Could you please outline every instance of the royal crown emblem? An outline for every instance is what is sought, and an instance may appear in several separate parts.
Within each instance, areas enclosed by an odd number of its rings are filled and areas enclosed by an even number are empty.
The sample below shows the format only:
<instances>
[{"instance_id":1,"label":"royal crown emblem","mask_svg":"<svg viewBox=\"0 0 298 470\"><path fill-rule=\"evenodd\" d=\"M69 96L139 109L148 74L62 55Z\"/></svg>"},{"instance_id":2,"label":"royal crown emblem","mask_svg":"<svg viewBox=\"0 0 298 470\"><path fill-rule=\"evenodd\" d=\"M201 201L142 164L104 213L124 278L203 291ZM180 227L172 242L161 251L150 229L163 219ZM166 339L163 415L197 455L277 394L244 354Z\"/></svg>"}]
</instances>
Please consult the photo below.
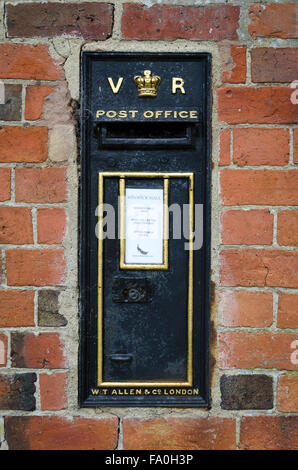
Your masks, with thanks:
<instances>
[{"instance_id":1,"label":"royal crown emblem","mask_svg":"<svg viewBox=\"0 0 298 470\"><path fill-rule=\"evenodd\" d=\"M158 75L154 76L151 77L151 71L149 70L145 70L144 72L144 76L142 76L138 75L133 77L134 82L137 86L138 90L138 96L141 97L155 97L157 94L157 89L161 82L161 77L157 76Z\"/></svg>"}]
</instances>

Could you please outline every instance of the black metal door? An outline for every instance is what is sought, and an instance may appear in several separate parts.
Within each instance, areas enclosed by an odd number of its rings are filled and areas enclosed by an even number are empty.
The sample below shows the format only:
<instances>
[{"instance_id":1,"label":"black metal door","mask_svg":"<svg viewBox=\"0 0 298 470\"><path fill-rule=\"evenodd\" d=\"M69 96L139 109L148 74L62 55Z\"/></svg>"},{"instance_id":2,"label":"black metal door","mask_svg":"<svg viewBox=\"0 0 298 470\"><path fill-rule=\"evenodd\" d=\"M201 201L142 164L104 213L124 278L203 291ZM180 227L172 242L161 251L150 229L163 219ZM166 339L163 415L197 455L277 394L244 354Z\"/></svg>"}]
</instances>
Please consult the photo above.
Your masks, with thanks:
<instances>
[{"instance_id":1,"label":"black metal door","mask_svg":"<svg viewBox=\"0 0 298 470\"><path fill-rule=\"evenodd\" d=\"M209 306L210 253L210 56L206 54L154 54L90 53L83 53L82 68L81 232L80 256L81 324L80 369L80 400L82 406L207 406L209 402L208 385L208 328ZM166 221L169 234L168 242L163 242L163 258L159 265L141 262L131 265L125 258L128 249L121 239L121 195L124 199L129 190L134 194L145 195L147 190L157 190L157 194L162 194L165 202L182 214L177 223L173 211L161 218L163 225ZM191 241L190 250L186 250L185 225L191 231L196 229L197 204L203 206L202 217L199 221L204 243L199 249ZM98 226L103 231L103 220L106 215L105 207L112 207L115 211L114 237L98 237ZM138 245L140 261L148 253ZM182 237L176 236L180 226ZM149 92L157 96L145 96Z\"/></svg>"}]
</instances>

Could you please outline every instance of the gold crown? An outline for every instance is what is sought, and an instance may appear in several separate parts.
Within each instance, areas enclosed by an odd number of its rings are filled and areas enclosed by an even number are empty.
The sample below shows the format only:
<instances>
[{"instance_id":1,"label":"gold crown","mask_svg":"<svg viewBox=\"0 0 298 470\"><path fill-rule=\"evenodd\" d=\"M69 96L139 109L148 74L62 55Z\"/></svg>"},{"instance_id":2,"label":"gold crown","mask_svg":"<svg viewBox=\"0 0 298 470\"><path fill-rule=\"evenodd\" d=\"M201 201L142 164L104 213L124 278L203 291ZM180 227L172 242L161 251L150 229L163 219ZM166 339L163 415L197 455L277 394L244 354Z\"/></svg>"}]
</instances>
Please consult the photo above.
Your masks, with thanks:
<instances>
[{"instance_id":1,"label":"gold crown","mask_svg":"<svg viewBox=\"0 0 298 470\"><path fill-rule=\"evenodd\" d=\"M151 71L149 70L145 70L144 72L144 76L136 75L133 79L138 88L138 96L141 97L155 97L157 94L157 89L159 85L161 82L161 77L157 76L155 76L151 77Z\"/></svg>"}]
</instances>

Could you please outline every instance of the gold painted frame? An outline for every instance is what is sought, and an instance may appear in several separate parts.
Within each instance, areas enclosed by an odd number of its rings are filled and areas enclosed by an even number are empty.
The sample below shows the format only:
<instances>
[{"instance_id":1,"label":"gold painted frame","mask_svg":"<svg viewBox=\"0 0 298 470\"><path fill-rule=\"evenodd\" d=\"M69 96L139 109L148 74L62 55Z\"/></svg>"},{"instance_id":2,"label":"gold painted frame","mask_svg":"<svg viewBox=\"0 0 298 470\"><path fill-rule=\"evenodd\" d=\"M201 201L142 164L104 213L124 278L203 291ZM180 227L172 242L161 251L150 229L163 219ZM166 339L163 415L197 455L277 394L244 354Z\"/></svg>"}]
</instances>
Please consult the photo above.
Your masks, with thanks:
<instances>
[{"instance_id":1,"label":"gold painted frame","mask_svg":"<svg viewBox=\"0 0 298 470\"><path fill-rule=\"evenodd\" d=\"M192 235L194 231L194 173L159 173L137 172L100 172L98 183L98 387L158 387L162 386L171 387L191 387L193 380L193 239ZM190 236L189 240L188 275L188 292L187 315L188 320L187 377L187 381L138 381L130 382L126 381L116 382L104 382L103 379L103 235L103 228L102 224L103 216L104 190L104 178L116 178L120 179L120 195L124 195L125 187L125 178L163 178L166 182L166 192L164 189L164 202L166 196L168 204L168 180L171 178L188 178L189 182L189 232ZM126 226L120 221L120 248L121 250L121 243L125 241L121 236L126 232L121 231ZM168 217L164 217L164 234L168 234ZM128 265L136 267L129 269L140 269L139 265ZM124 213L121 209L120 214L121 220L124 216ZM123 196L120 200L120 204L125 203ZM147 269L153 269L151 265L145 265ZM159 270L162 265L157 265ZM166 246L168 254L168 243Z\"/></svg>"},{"instance_id":2,"label":"gold painted frame","mask_svg":"<svg viewBox=\"0 0 298 470\"><path fill-rule=\"evenodd\" d=\"M157 264L143 264L139 263L135 264L129 264L125 263L125 178L120 178L119 186L120 202L120 269L141 270L168 270L168 209L167 211L168 203L168 193L169 181L167 177L163 179L164 183L163 190L163 263Z\"/></svg>"}]
</instances>

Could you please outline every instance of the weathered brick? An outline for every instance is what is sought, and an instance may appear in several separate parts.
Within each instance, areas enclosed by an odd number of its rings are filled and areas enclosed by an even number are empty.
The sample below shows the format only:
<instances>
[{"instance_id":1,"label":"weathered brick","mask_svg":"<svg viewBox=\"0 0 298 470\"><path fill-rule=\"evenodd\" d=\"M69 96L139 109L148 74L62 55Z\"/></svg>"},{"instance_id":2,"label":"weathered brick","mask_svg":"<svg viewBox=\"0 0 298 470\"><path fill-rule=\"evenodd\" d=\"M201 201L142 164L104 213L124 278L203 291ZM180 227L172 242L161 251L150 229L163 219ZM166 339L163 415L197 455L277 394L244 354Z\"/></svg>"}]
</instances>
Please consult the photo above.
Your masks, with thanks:
<instances>
[{"instance_id":1,"label":"weathered brick","mask_svg":"<svg viewBox=\"0 0 298 470\"><path fill-rule=\"evenodd\" d=\"M266 369L293 370L297 370L297 365L293 364L291 360L291 343L296 340L297 336L293 333L279 332L265 332L259 331L253 332L237 331L231 332L221 332L219 335L219 367L223 369L231 369L235 368L240 369L246 368L247 369L261 368Z\"/></svg>"},{"instance_id":2,"label":"weathered brick","mask_svg":"<svg viewBox=\"0 0 298 470\"><path fill-rule=\"evenodd\" d=\"M223 375L220 380L221 400L221 408L229 410L258 409L273 409L273 378L265 375L258 374L256 375Z\"/></svg>"},{"instance_id":3,"label":"weathered brick","mask_svg":"<svg viewBox=\"0 0 298 470\"><path fill-rule=\"evenodd\" d=\"M64 345L58 333L41 333L37 336L32 333L12 333L11 338L11 355L12 367L26 368L55 369L64 368L66 364Z\"/></svg>"},{"instance_id":4,"label":"weathered brick","mask_svg":"<svg viewBox=\"0 0 298 470\"><path fill-rule=\"evenodd\" d=\"M67 379L67 373L54 373L50 375L45 373L41 373L39 379L40 380L41 408L43 410L61 410L67 408L67 397L66 393Z\"/></svg>"},{"instance_id":5,"label":"weathered brick","mask_svg":"<svg viewBox=\"0 0 298 470\"><path fill-rule=\"evenodd\" d=\"M8 339L6 335L1 333L0 334L0 367L5 367L7 362L7 353Z\"/></svg>"},{"instance_id":6,"label":"weathered brick","mask_svg":"<svg viewBox=\"0 0 298 470\"><path fill-rule=\"evenodd\" d=\"M64 316L59 313L59 296L60 292L52 290L40 290L38 293L38 326L54 327L65 326L67 325L67 321Z\"/></svg>"},{"instance_id":7,"label":"weathered brick","mask_svg":"<svg viewBox=\"0 0 298 470\"><path fill-rule=\"evenodd\" d=\"M25 112L25 120L37 120L41 119L42 115L44 101L46 97L50 95L54 90L51 86L27 86L26 89Z\"/></svg>"},{"instance_id":8,"label":"weathered brick","mask_svg":"<svg viewBox=\"0 0 298 470\"><path fill-rule=\"evenodd\" d=\"M298 412L298 375L282 375L278 378L277 391L277 410L284 412Z\"/></svg>"},{"instance_id":9,"label":"weathered brick","mask_svg":"<svg viewBox=\"0 0 298 470\"><path fill-rule=\"evenodd\" d=\"M255 165L286 165L289 161L289 131L285 129L249 128L234 128L233 153L233 160L238 166ZM273 142L278 142L278 145L272 145Z\"/></svg>"},{"instance_id":10,"label":"weathered brick","mask_svg":"<svg viewBox=\"0 0 298 470\"><path fill-rule=\"evenodd\" d=\"M298 246L298 211L292 210L287 210L283 211L279 211L278 213L277 236L277 240L280 245L294 246Z\"/></svg>"},{"instance_id":11,"label":"weathered brick","mask_svg":"<svg viewBox=\"0 0 298 470\"><path fill-rule=\"evenodd\" d=\"M39 3L27 4L23 3L16 5L6 4L7 20L8 37L53 37L63 35L88 39L105 40L112 34L113 18L113 10L114 8L112 4L96 2L64 3Z\"/></svg>"},{"instance_id":12,"label":"weathered brick","mask_svg":"<svg viewBox=\"0 0 298 470\"><path fill-rule=\"evenodd\" d=\"M235 449L235 421L231 418L218 418L214 417L204 418L181 418L124 418L123 423L123 448L126 450L179 450L195 450L214 449L218 450L223 449L227 450Z\"/></svg>"},{"instance_id":13,"label":"weathered brick","mask_svg":"<svg viewBox=\"0 0 298 470\"><path fill-rule=\"evenodd\" d=\"M249 450L298 450L298 420L297 416L246 416L241 419L240 434L240 449Z\"/></svg>"},{"instance_id":14,"label":"weathered brick","mask_svg":"<svg viewBox=\"0 0 298 470\"><path fill-rule=\"evenodd\" d=\"M20 417L9 416L5 417L5 424L6 438L10 450L100 450L115 449L117 444L118 428L118 420L115 416L103 415L99 418L94 418L74 417L70 419L58 416L18 416Z\"/></svg>"},{"instance_id":15,"label":"weathered brick","mask_svg":"<svg viewBox=\"0 0 298 470\"><path fill-rule=\"evenodd\" d=\"M229 250L223 250L220 255L221 259L221 267L220 271L221 285L226 286L242 286L246 287L257 286L262 287L266 286L277 287L298 287L298 279L297 275L298 269L298 253L293 251L279 250L270 249L266 250L250 249L233 249Z\"/></svg>"},{"instance_id":16,"label":"weathered brick","mask_svg":"<svg viewBox=\"0 0 298 470\"><path fill-rule=\"evenodd\" d=\"M24 244L33 243L33 231L31 213L31 209L22 207L14 207L2 206L0 209L0 244Z\"/></svg>"},{"instance_id":17,"label":"weathered brick","mask_svg":"<svg viewBox=\"0 0 298 470\"><path fill-rule=\"evenodd\" d=\"M251 50L252 70L251 68L253 82L282 82L280 83L291 82L297 78L298 74L298 48L256 48Z\"/></svg>"},{"instance_id":18,"label":"weathered brick","mask_svg":"<svg viewBox=\"0 0 298 470\"><path fill-rule=\"evenodd\" d=\"M25 373L27 374L3 375L0 376L0 409L5 410L16 410L31 411L35 410L36 403L34 395L35 391L36 373Z\"/></svg>"},{"instance_id":19,"label":"weathered brick","mask_svg":"<svg viewBox=\"0 0 298 470\"><path fill-rule=\"evenodd\" d=\"M64 251L61 247L56 249L16 249L6 250L7 285L25 286L29 285L38 286L64 285L65 280L65 272L66 264L64 256Z\"/></svg>"},{"instance_id":20,"label":"weathered brick","mask_svg":"<svg viewBox=\"0 0 298 470\"><path fill-rule=\"evenodd\" d=\"M280 328L298 328L298 294L293 293L279 292L278 308L277 327Z\"/></svg>"},{"instance_id":21,"label":"weathered brick","mask_svg":"<svg viewBox=\"0 0 298 470\"><path fill-rule=\"evenodd\" d=\"M47 45L40 44L35 46L20 44L14 44L2 43L0 46L0 78L26 79L37 80L59 80L63 78L62 66L55 64L49 53Z\"/></svg>"},{"instance_id":22,"label":"weathered brick","mask_svg":"<svg viewBox=\"0 0 298 470\"><path fill-rule=\"evenodd\" d=\"M231 130L229 129L225 129L221 131L220 136L220 145L219 162L219 166L229 165L230 163L230 148Z\"/></svg>"},{"instance_id":23,"label":"weathered brick","mask_svg":"<svg viewBox=\"0 0 298 470\"><path fill-rule=\"evenodd\" d=\"M13 327L34 326L34 291L4 290L0 290L0 328Z\"/></svg>"},{"instance_id":24,"label":"weathered brick","mask_svg":"<svg viewBox=\"0 0 298 470\"><path fill-rule=\"evenodd\" d=\"M294 90L289 87L279 87L275 86L269 87L228 87L219 88L217 92L218 98L218 116L219 120L233 124L241 123L258 124L280 124L297 123L298 117L297 109L296 105L291 102L291 95Z\"/></svg>"},{"instance_id":25,"label":"weathered brick","mask_svg":"<svg viewBox=\"0 0 298 470\"><path fill-rule=\"evenodd\" d=\"M221 50L221 57L223 70L222 75L222 81L225 83L246 83L246 47L240 46L229 46L224 46Z\"/></svg>"},{"instance_id":26,"label":"weathered brick","mask_svg":"<svg viewBox=\"0 0 298 470\"><path fill-rule=\"evenodd\" d=\"M221 186L221 196L224 205L244 205L248 204L263 205L296 205L298 198L298 170L272 170L262 169L258 170L238 169L223 169L220 176Z\"/></svg>"},{"instance_id":27,"label":"weathered brick","mask_svg":"<svg viewBox=\"0 0 298 470\"><path fill-rule=\"evenodd\" d=\"M249 33L253 38L260 37L268 37L291 38L297 37L296 20L297 11L295 3L290 3L286 4L275 5L265 4L267 5L261 4L250 5L249 10L249 15L250 21L248 28Z\"/></svg>"},{"instance_id":28,"label":"weathered brick","mask_svg":"<svg viewBox=\"0 0 298 470\"><path fill-rule=\"evenodd\" d=\"M10 199L11 195L11 170L8 168L0 168L0 201L5 201Z\"/></svg>"},{"instance_id":29,"label":"weathered brick","mask_svg":"<svg viewBox=\"0 0 298 470\"><path fill-rule=\"evenodd\" d=\"M293 131L293 153L294 163L297 164L298 164L298 128L294 128Z\"/></svg>"},{"instance_id":30,"label":"weathered brick","mask_svg":"<svg viewBox=\"0 0 298 470\"><path fill-rule=\"evenodd\" d=\"M41 162L46 160L47 156L47 146L48 132L46 127L37 127L27 128L15 126L5 126L0 129L0 162Z\"/></svg>"},{"instance_id":31,"label":"weathered brick","mask_svg":"<svg viewBox=\"0 0 298 470\"><path fill-rule=\"evenodd\" d=\"M230 291L226 290L220 292L218 309L219 319L219 323L224 326L231 327L267 327L272 324L273 316L273 302L272 293L268 292L242 291Z\"/></svg>"},{"instance_id":32,"label":"weathered brick","mask_svg":"<svg viewBox=\"0 0 298 470\"><path fill-rule=\"evenodd\" d=\"M211 40L238 39L237 31L240 11L238 6L226 5L201 6L199 7L193 6L155 5L148 8L144 5L127 3L123 5L123 12L121 30L123 39L160 40L187 39L198 40Z\"/></svg>"},{"instance_id":33,"label":"weathered brick","mask_svg":"<svg viewBox=\"0 0 298 470\"><path fill-rule=\"evenodd\" d=\"M247 245L271 245L273 237L273 214L270 214L269 209L261 210L238 210L231 210L223 212L221 216L221 238L223 244L238 245L244 244Z\"/></svg>"},{"instance_id":34,"label":"weathered brick","mask_svg":"<svg viewBox=\"0 0 298 470\"><path fill-rule=\"evenodd\" d=\"M58 162L65 161L74 156L77 148L76 143L75 129L73 125L65 124L58 124L53 127L50 131L49 136L49 158L53 161Z\"/></svg>"},{"instance_id":35,"label":"weathered brick","mask_svg":"<svg viewBox=\"0 0 298 470\"><path fill-rule=\"evenodd\" d=\"M43 208L37 210L37 226L38 242L46 244L57 244L61 243L65 234L66 226L66 216L64 208Z\"/></svg>"},{"instance_id":36,"label":"weathered brick","mask_svg":"<svg viewBox=\"0 0 298 470\"><path fill-rule=\"evenodd\" d=\"M65 170L64 168L18 168L15 172L16 200L18 202L54 203L63 202L66 200L66 193Z\"/></svg>"},{"instance_id":37,"label":"weathered brick","mask_svg":"<svg viewBox=\"0 0 298 470\"><path fill-rule=\"evenodd\" d=\"M21 120L22 106L22 85L8 84L0 84L0 86L4 86L4 103L0 102L0 120L9 121L17 121Z\"/></svg>"}]
</instances>

